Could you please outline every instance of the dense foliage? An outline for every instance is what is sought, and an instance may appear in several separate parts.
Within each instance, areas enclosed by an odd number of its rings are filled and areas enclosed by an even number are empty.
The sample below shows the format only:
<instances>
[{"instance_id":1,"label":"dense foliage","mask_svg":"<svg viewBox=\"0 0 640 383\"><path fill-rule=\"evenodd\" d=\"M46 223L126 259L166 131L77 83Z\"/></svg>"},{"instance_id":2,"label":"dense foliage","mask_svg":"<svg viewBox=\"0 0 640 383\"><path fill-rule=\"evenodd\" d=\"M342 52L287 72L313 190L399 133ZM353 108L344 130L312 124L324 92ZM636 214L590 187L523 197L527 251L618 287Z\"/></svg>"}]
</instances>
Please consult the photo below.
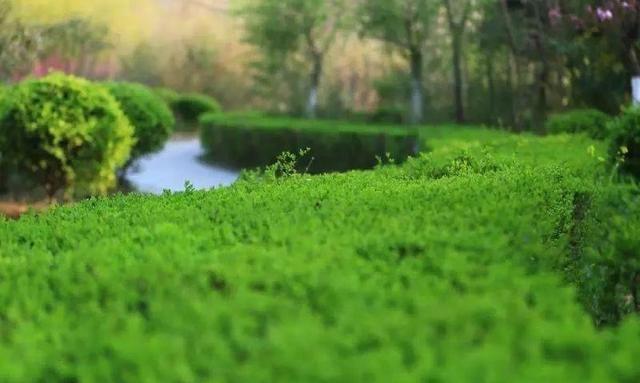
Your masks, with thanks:
<instances>
[{"instance_id":1,"label":"dense foliage","mask_svg":"<svg viewBox=\"0 0 640 383\"><path fill-rule=\"evenodd\" d=\"M634 107L625 110L619 117L612 121L609 128L611 132L611 136L610 157L617 161L622 161L621 165L621 169L626 172L640 178L640 108Z\"/></svg>"},{"instance_id":2,"label":"dense foliage","mask_svg":"<svg viewBox=\"0 0 640 383\"><path fill-rule=\"evenodd\" d=\"M217 101L209 96L203 94L191 93L189 94L179 94L170 104L178 123L178 128L184 130L191 130L197 127L198 120L201 115L208 113L217 113L221 112L221 108Z\"/></svg>"},{"instance_id":3,"label":"dense foliage","mask_svg":"<svg viewBox=\"0 0 640 383\"><path fill-rule=\"evenodd\" d=\"M404 110L399 108L387 107L380 107L373 112L370 116L367 116L367 121L374 123L402 124L405 120L404 115Z\"/></svg>"},{"instance_id":4,"label":"dense foliage","mask_svg":"<svg viewBox=\"0 0 640 383\"><path fill-rule=\"evenodd\" d=\"M67 193L103 194L116 183L115 171L128 160L134 140L132 127L120 108L119 104L108 91L85 80L60 74L53 74L41 79L28 80L14 87L2 101L0 108L0 150L4 164L32 178L45 188L51 197L60 189L66 189Z\"/></svg>"},{"instance_id":5,"label":"dense foliage","mask_svg":"<svg viewBox=\"0 0 640 383\"><path fill-rule=\"evenodd\" d=\"M243 168L261 167L273 163L280 154L286 151L294 153L309 150L309 155L300 166L312 173L372 168L381 160L390 158L401 162L418 151L416 131L396 126L373 126L317 120L306 120L278 117L269 117L238 114L234 115L208 114L201 119L201 140L209 158L225 165Z\"/></svg>"},{"instance_id":6,"label":"dense foliage","mask_svg":"<svg viewBox=\"0 0 640 383\"><path fill-rule=\"evenodd\" d=\"M602 146L583 137L558 136L544 139L462 129L450 136L436 129L425 136L436 150L399 167L321 176L295 175L263 182L243 181L228 189L151 197L141 195L89 201L16 222L0 222L0 312L4 313L0 325L0 375L3 381L113 381L390 382L440 381L455 382L499 381L630 382L639 380L640 321L628 318L616 328L597 329L576 296L594 313L590 298L613 293L622 303L635 296L617 285L586 285L581 276L606 274L590 262L605 255L611 271L626 256L625 270L632 267L630 254L637 260L637 237L631 232L616 239L608 225L597 234L611 237L597 249L591 227L606 213L623 222L634 216L628 209L610 209L602 197L608 189L630 196L627 191L599 182L603 164L597 158Z\"/></svg>"},{"instance_id":7,"label":"dense foliage","mask_svg":"<svg viewBox=\"0 0 640 383\"><path fill-rule=\"evenodd\" d=\"M564 133L584 133L595 139L604 139L608 137L608 133L607 124L609 123L610 117L604 113L594 109L581 109L552 115L546 122L546 127L547 133L555 134Z\"/></svg>"},{"instance_id":8,"label":"dense foliage","mask_svg":"<svg viewBox=\"0 0 640 383\"><path fill-rule=\"evenodd\" d=\"M165 88L161 87L162 88L155 88L153 89L155 93L169 105L170 105L179 97L179 93L174 90L169 88Z\"/></svg>"},{"instance_id":9,"label":"dense foliage","mask_svg":"<svg viewBox=\"0 0 640 383\"><path fill-rule=\"evenodd\" d=\"M104 84L119 103L123 111L135 129L135 135L136 142L131 152L131 160L147 154L155 152L161 149L169 138L173 131L175 126L175 120L173 115L167 104L149 89L144 86L139 84L118 82Z\"/></svg>"}]
</instances>

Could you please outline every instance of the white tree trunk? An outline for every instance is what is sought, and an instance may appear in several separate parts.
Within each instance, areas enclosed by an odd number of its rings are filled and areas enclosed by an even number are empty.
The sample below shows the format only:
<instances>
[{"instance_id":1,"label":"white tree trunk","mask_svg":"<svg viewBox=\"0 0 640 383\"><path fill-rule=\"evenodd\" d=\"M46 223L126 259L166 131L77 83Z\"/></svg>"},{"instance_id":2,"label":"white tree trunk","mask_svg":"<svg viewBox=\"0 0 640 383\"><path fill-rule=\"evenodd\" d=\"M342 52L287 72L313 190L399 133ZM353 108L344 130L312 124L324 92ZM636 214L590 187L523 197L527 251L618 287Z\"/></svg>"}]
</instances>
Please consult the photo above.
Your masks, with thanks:
<instances>
[{"instance_id":1,"label":"white tree trunk","mask_svg":"<svg viewBox=\"0 0 640 383\"><path fill-rule=\"evenodd\" d=\"M420 80L416 78L412 78L411 83L411 124L418 124L422 122L424 117L423 112L424 99L422 86Z\"/></svg>"},{"instance_id":2,"label":"white tree trunk","mask_svg":"<svg viewBox=\"0 0 640 383\"><path fill-rule=\"evenodd\" d=\"M640 106L640 76L634 76L631 81L632 85L632 92L633 106Z\"/></svg>"},{"instance_id":3,"label":"white tree trunk","mask_svg":"<svg viewBox=\"0 0 640 383\"><path fill-rule=\"evenodd\" d=\"M316 118L316 114L318 102L318 87L315 85L313 85L310 90L307 103L306 112L308 118Z\"/></svg>"},{"instance_id":4,"label":"white tree trunk","mask_svg":"<svg viewBox=\"0 0 640 383\"><path fill-rule=\"evenodd\" d=\"M422 53L419 48L416 47L411 49L410 54L411 80L411 101L410 99L411 106L410 123L415 125L423 122L424 112L424 90L422 86L422 74L423 58Z\"/></svg>"}]
</instances>

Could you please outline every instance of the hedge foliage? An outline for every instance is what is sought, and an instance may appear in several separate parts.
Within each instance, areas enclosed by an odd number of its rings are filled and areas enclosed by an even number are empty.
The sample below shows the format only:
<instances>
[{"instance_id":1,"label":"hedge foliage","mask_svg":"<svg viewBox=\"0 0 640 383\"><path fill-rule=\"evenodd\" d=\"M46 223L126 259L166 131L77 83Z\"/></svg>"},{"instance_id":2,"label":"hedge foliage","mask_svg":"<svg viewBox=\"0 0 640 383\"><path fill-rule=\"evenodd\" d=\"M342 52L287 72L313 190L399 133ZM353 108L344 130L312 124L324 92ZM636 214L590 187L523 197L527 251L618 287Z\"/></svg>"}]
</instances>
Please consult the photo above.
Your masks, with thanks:
<instances>
[{"instance_id":1,"label":"hedge foliage","mask_svg":"<svg viewBox=\"0 0 640 383\"><path fill-rule=\"evenodd\" d=\"M618 162L623 161L620 165L622 171L635 176L640 179L640 108L636 107L626 109L622 114L611 122L609 126L611 134L611 142L609 152L610 156L613 160Z\"/></svg>"},{"instance_id":2,"label":"hedge foliage","mask_svg":"<svg viewBox=\"0 0 640 383\"><path fill-rule=\"evenodd\" d=\"M171 106L172 103L179 97L179 93L173 89L161 87L155 87L157 88L153 88L153 90L156 94L159 97L164 100L167 105Z\"/></svg>"},{"instance_id":3,"label":"hedge foliage","mask_svg":"<svg viewBox=\"0 0 640 383\"><path fill-rule=\"evenodd\" d=\"M0 104L0 151L5 165L33 178L41 185L45 187L50 195L63 188L69 193L103 194L116 183L115 172L129 157L134 140L132 127L120 108L119 104L108 91L85 80L56 73L41 79L27 80L12 88Z\"/></svg>"},{"instance_id":4,"label":"hedge foliage","mask_svg":"<svg viewBox=\"0 0 640 383\"><path fill-rule=\"evenodd\" d=\"M173 132L175 127L175 119L171 111L166 103L150 89L140 84L121 82L113 82L104 84L107 88L120 104L123 111L135 129L135 134L136 142L131 152L131 161L141 156L156 152L162 148Z\"/></svg>"},{"instance_id":5,"label":"hedge foliage","mask_svg":"<svg viewBox=\"0 0 640 383\"><path fill-rule=\"evenodd\" d=\"M579 109L557 114L550 116L546 124L546 128L547 132L552 134L569 133L583 133L595 139L606 139L609 135L607 125L610 120L608 115L598 110L592 109Z\"/></svg>"},{"instance_id":6,"label":"hedge foliage","mask_svg":"<svg viewBox=\"0 0 640 383\"><path fill-rule=\"evenodd\" d=\"M156 197L139 195L92 200L14 222L0 222L0 380L7 382L38 381L75 381L376 382L440 381L445 382L634 382L640 380L640 320L619 316L619 327L598 329L593 323L618 309L594 305L613 295L622 304L632 297L628 276L638 272L637 226L619 234L610 222L637 222L637 191L603 182L602 144L580 137L514 137L482 131L460 131L450 139L433 129L432 152L399 165L368 171L316 176L296 174L266 182L241 181L232 187L208 192L188 191ZM603 276L619 274L620 285L595 283Z\"/></svg>"},{"instance_id":7,"label":"hedge foliage","mask_svg":"<svg viewBox=\"0 0 640 383\"><path fill-rule=\"evenodd\" d=\"M310 158L300 165L311 173L372 168L381 160L388 156L397 161L404 161L408 156L416 153L418 144L416 130L394 126L377 127L368 125L318 120L305 120L282 117L271 117L235 114L236 115L208 114L201 117L201 140L209 158L214 161L231 167L250 168L265 166L274 162L280 153L287 151L296 153L302 150L310 149Z\"/></svg>"},{"instance_id":8,"label":"hedge foliage","mask_svg":"<svg viewBox=\"0 0 640 383\"><path fill-rule=\"evenodd\" d=\"M222 109L218 102L211 97L203 94L193 93L189 93L187 94L179 94L172 100L170 104L178 122L178 128L181 130L193 130L198 128L198 121L201 116L207 113L220 113Z\"/></svg>"}]
</instances>

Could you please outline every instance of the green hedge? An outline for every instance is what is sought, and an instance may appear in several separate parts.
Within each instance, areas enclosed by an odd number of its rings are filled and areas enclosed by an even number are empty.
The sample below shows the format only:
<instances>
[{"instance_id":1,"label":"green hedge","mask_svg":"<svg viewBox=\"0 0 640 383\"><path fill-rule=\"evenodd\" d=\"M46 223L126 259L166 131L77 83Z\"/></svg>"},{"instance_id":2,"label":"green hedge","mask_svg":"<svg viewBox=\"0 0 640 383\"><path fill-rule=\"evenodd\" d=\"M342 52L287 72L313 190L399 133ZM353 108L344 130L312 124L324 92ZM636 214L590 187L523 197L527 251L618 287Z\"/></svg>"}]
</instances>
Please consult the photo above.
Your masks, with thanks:
<instances>
[{"instance_id":1,"label":"green hedge","mask_svg":"<svg viewBox=\"0 0 640 383\"><path fill-rule=\"evenodd\" d=\"M175 119L171 111L165 102L158 96L148 88L140 84L121 82L111 82L104 84L107 88L116 99L127 117L135 129L135 135L136 142L132 150L130 161L147 154L153 153L161 149L174 131L175 125Z\"/></svg>"},{"instance_id":2,"label":"green hedge","mask_svg":"<svg viewBox=\"0 0 640 383\"><path fill-rule=\"evenodd\" d=\"M611 118L606 114L598 110L592 109L580 109L557 114L550 116L546 124L546 131L551 134L572 133L583 133L595 139L606 139L609 135L607 125Z\"/></svg>"},{"instance_id":3,"label":"green hedge","mask_svg":"<svg viewBox=\"0 0 640 383\"><path fill-rule=\"evenodd\" d=\"M620 116L610 122L609 128L611 135L609 154L612 161L620 163L620 168L623 173L632 175L640 179L640 107L631 107L622 112Z\"/></svg>"},{"instance_id":4,"label":"green hedge","mask_svg":"<svg viewBox=\"0 0 640 383\"><path fill-rule=\"evenodd\" d=\"M173 89L161 87L155 87L157 88L153 88L153 90L157 96L164 100L167 105L171 106L172 103L179 97L179 93Z\"/></svg>"},{"instance_id":5,"label":"green hedge","mask_svg":"<svg viewBox=\"0 0 640 383\"><path fill-rule=\"evenodd\" d=\"M404 128L392 126L376 127L332 121L295 119L283 117L269 117L234 115L208 114L201 117L201 140L207 152L208 158L218 163L232 167L249 168L265 166L274 162L280 153L287 151L295 153L310 148L310 157L302 166L312 173L372 168L377 164L377 158L385 159L388 155L396 161L403 161L410 155L416 154L418 141L416 131Z\"/></svg>"},{"instance_id":6,"label":"green hedge","mask_svg":"<svg viewBox=\"0 0 640 383\"><path fill-rule=\"evenodd\" d=\"M206 113L220 113L222 109L219 103L211 97L203 94L195 93L189 93L185 94L179 94L169 103L175 115L178 125L178 130L197 130L199 118Z\"/></svg>"},{"instance_id":7,"label":"green hedge","mask_svg":"<svg viewBox=\"0 0 640 383\"><path fill-rule=\"evenodd\" d=\"M115 185L117 170L128 160L134 140L134 130L115 99L107 90L86 80L57 73L53 73L41 79L29 79L12 88L0 103L0 149L2 161L8 168L32 179L47 190L51 197L62 188L69 194L104 194Z\"/></svg>"},{"instance_id":8,"label":"green hedge","mask_svg":"<svg viewBox=\"0 0 640 383\"><path fill-rule=\"evenodd\" d=\"M208 192L191 191L159 197L136 195L88 201L15 222L0 222L0 379L4 382L44 381L157 382L215 381L234 382L633 382L640 380L640 321L629 318L615 328L598 329L579 301L619 288L605 285L583 285L583 275L600 275L600 269L586 265L600 253L615 252L614 237L597 246L589 226L601 219L600 206L609 187L599 181L603 168L590 147L601 152L600 144L561 135L553 138L507 137L488 142L483 139L436 143L434 152L409 161L401 167L319 176L293 176L262 184L243 181L231 187ZM637 254L637 247L621 236L619 250ZM629 300L628 290L619 290L619 299ZM600 224L601 232L611 230L607 222Z\"/></svg>"}]
</instances>

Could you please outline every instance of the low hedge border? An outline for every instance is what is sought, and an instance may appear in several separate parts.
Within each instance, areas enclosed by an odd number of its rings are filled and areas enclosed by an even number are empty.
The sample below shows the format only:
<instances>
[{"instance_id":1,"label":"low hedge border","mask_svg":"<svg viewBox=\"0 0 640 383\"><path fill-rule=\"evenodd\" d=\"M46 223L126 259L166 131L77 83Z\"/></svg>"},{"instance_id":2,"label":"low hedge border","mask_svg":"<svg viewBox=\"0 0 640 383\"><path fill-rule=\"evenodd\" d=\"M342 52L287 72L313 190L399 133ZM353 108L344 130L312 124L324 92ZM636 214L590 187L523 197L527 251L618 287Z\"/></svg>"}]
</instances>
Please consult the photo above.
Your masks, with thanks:
<instances>
[{"instance_id":1,"label":"low hedge border","mask_svg":"<svg viewBox=\"0 0 640 383\"><path fill-rule=\"evenodd\" d=\"M309 149L312 159L301 164L310 173L319 173L373 168L381 159L390 158L397 162L403 162L410 156L417 154L419 147L418 131L394 126L372 126L331 121L311 120L303 120L280 117L268 117L252 115L231 115L207 114L200 119L201 131L201 140L206 151L207 159L226 166L241 168L252 168L266 166L273 163L283 151L297 153L301 150Z\"/></svg>"}]
</instances>

